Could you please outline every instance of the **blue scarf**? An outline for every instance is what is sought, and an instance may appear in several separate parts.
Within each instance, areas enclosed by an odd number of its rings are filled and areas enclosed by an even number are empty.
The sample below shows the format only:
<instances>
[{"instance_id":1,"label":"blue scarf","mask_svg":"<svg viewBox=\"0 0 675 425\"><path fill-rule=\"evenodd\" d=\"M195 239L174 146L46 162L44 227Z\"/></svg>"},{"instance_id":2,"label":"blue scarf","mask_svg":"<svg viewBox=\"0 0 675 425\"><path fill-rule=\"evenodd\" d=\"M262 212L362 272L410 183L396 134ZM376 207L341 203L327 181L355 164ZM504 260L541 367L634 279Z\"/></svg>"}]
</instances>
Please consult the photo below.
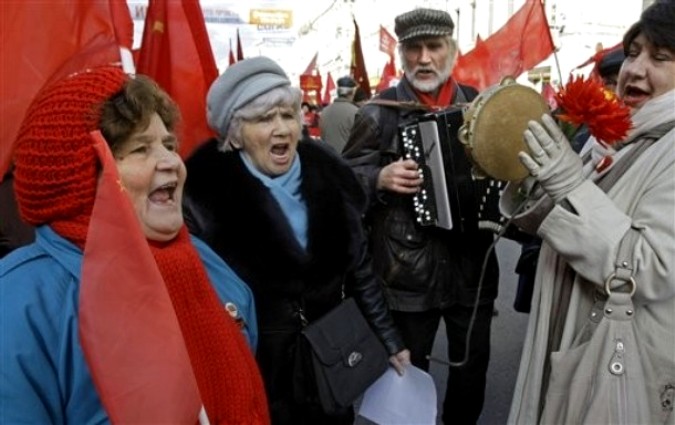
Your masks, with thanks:
<instances>
[{"instance_id":1,"label":"blue scarf","mask_svg":"<svg viewBox=\"0 0 675 425\"><path fill-rule=\"evenodd\" d=\"M307 206L300 192L301 176L301 165L299 156L297 153L290 168L285 174L272 178L259 172L244 151L239 151L240 157L252 175L259 179L270 191L272 195L280 205L281 209L290 225L296 239L303 249L307 249L307 233L308 229Z\"/></svg>"}]
</instances>

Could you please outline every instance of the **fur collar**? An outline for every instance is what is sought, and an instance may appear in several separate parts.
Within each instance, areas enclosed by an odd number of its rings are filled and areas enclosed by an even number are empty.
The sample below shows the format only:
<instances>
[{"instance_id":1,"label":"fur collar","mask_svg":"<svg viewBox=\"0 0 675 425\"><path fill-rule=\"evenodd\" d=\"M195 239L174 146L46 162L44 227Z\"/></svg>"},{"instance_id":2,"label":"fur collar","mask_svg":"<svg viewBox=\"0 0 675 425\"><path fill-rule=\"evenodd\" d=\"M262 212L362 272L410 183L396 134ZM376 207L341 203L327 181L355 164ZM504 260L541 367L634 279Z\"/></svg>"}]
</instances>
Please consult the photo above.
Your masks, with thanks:
<instances>
[{"instance_id":1,"label":"fur collar","mask_svg":"<svg viewBox=\"0 0 675 425\"><path fill-rule=\"evenodd\" d=\"M197 235L207 241L218 254L257 292L262 286L283 291L303 291L306 286L326 281L350 268L358 241L354 232L361 232L361 214L365 206L365 196L352 170L336 155L316 142L302 142L297 146L302 166L301 193L308 206L308 246L306 252L299 246L278 204L265 186L249 173L236 152L223 153L217 150L217 141L211 140L197 150L186 162L188 173L185 196L190 200L187 204L207 211L212 218L209 234Z\"/></svg>"}]
</instances>

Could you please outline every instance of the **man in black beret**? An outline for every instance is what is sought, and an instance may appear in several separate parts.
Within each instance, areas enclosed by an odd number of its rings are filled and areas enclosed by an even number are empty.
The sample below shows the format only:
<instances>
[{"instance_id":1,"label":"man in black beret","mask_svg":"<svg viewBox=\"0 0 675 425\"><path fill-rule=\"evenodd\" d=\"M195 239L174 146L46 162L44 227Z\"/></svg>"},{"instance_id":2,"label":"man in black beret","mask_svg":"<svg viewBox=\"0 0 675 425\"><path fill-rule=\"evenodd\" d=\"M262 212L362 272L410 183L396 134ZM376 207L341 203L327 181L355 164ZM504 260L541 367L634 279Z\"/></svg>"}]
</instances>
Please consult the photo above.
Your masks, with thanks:
<instances>
[{"instance_id":1,"label":"man in black beret","mask_svg":"<svg viewBox=\"0 0 675 425\"><path fill-rule=\"evenodd\" d=\"M334 149L339 154L347 142L351 128L353 124L355 114L359 110L353 100L357 87L356 81L351 76L346 76L337 80L337 97L331 104L324 108L320 116L319 124L321 135L321 139Z\"/></svg>"},{"instance_id":2,"label":"man in black beret","mask_svg":"<svg viewBox=\"0 0 675 425\"><path fill-rule=\"evenodd\" d=\"M370 233L370 245L375 267L384 282L385 293L395 321L411 354L412 364L428 371L431 350L442 317L445 322L449 360L457 364L465 358L467 335L472 324L467 362L460 366L450 365L443 409L444 424L475 424L482 410L490 348L490 330L498 282L498 265L494 254L489 255L477 305L478 288L483 261L494 238L492 232L478 229L460 230L458 225L451 230L417 224L411 197L421 188L423 180L415 160L405 158L397 133L398 126L414 118L420 112L401 107L391 107L395 102L420 103L431 109L448 109L451 105L468 103L478 94L474 88L458 84L451 76L458 50L453 36L454 24L447 11L419 8L395 17L395 30L404 76L397 86L382 91L375 100L363 106L358 112L343 154L359 177L369 196L369 208L366 215ZM471 316L476 305L475 319Z\"/></svg>"}]
</instances>

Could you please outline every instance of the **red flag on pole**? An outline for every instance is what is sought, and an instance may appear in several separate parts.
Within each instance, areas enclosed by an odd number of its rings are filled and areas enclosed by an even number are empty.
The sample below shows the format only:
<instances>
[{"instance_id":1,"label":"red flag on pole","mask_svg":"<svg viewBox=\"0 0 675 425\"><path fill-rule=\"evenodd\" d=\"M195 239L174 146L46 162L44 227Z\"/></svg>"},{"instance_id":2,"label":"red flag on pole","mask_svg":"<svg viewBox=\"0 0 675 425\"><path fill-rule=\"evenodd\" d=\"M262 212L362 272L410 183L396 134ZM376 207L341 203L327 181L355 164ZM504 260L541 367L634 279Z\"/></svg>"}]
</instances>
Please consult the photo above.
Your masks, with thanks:
<instances>
[{"instance_id":1,"label":"red flag on pole","mask_svg":"<svg viewBox=\"0 0 675 425\"><path fill-rule=\"evenodd\" d=\"M469 52L458 57L453 73L453 77L460 83L473 87L481 91L494 83L492 81L499 78L499 73L492 70L491 54L488 47L485 42L478 38L475 47Z\"/></svg>"},{"instance_id":2,"label":"red flag on pole","mask_svg":"<svg viewBox=\"0 0 675 425\"><path fill-rule=\"evenodd\" d=\"M302 75L312 75L317 68L318 52L316 52L312 59L306 68Z\"/></svg>"},{"instance_id":3,"label":"red flag on pole","mask_svg":"<svg viewBox=\"0 0 675 425\"><path fill-rule=\"evenodd\" d=\"M206 123L206 95L211 84L217 76L218 72L206 29L203 15L198 0L150 0L147 13L137 69L138 73L145 74L153 78L173 99L179 105L182 117L181 126L178 130L180 141L179 153L184 157L188 156L197 146L214 135Z\"/></svg>"},{"instance_id":4,"label":"red flag on pole","mask_svg":"<svg viewBox=\"0 0 675 425\"><path fill-rule=\"evenodd\" d=\"M379 37L379 50L392 56L395 54L397 42L396 38L392 35L380 24Z\"/></svg>"},{"instance_id":5,"label":"red flag on pole","mask_svg":"<svg viewBox=\"0 0 675 425\"><path fill-rule=\"evenodd\" d=\"M230 39L229 44L230 49L229 52L229 59L228 66L230 66L237 62L236 61L232 48L232 44Z\"/></svg>"},{"instance_id":6,"label":"red flag on pole","mask_svg":"<svg viewBox=\"0 0 675 425\"><path fill-rule=\"evenodd\" d=\"M472 55L473 51L466 54L463 60L458 60L453 74L458 82L468 84L473 80L481 81L485 86L474 86L480 90L497 83L505 76L511 76L515 77L532 68L545 59L555 50L551 36L542 0L526 0L525 4L511 17L503 27L485 40L476 55ZM479 42L475 48L479 49ZM483 74L478 77L474 74Z\"/></svg>"},{"instance_id":7,"label":"red flag on pole","mask_svg":"<svg viewBox=\"0 0 675 425\"><path fill-rule=\"evenodd\" d=\"M548 104L551 110L556 110L558 107L555 90L549 82L545 82L542 86L541 92L542 96Z\"/></svg>"},{"instance_id":8,"label":"red flag on pole","mask_svg":"<svg viewBox=\"0 0 675 425\"><path fill-rule=\"evenodd\" d=\"M120 46L131 50L133 38L133 23L125 0L104 0L92 2L75 2L67 0L53 0L48 7L35 7L35 2L17 1L3 2L0 6L0 47L3 57L0 66L0 92L3 98L0 107L0 182L10 164L12 148L25 113L36 94L47 82L86 68L120 62Z\"/></svg>"},{"instance_id":9,"label":"red flag on pole","mask_svg":"<svg viewBox=\"0 0 675 425\"><path fill-rule=\"evenodd\" d=\"M376 89L377 93L390 87L392 80L397 78L396 70L395 61L393 54L391 54L389 61L385 65L378 85Z\"/></svg>"},{"instance_id":10,"label":"red flag on pole","mask_svg":"<svg viewBox=\"0 0 675 425\"><path fill-rule=\"evenodd\" d=\"M244 59L243 49L240 37L239 29L237 28L236 32L237 38L237 61L240 61Z\"/></svg>"},{"instance_id":11,"label":"red flag on pole","mask_svg":"<svg viewBox=\"0 0 675 425\"><path fill-rule=\"evenodd\" d=\"M196 424L201 405L201 400L180 327L165 284L129 200L120 185L115 162L101 133L97 131L92 134L103 171L98 185L83 257L79 313L80 317L80 335L85 355L99 394L112 423L177 423Z\"/></svg>"},{"instance_id":12,"label":"red flag on pole","mask_svg":"<svg viewBox=\"0 0 675 425\"><path fill-rule=\"evenodd\" d=\"M371 97L371 91L370 84L365 65L362 48L359 27L355 19L353 19L355 30L355 34L352 49L351 74L357 83L366 94L368 99Z\"/></svg>"},{"instance_id":13,"label":"red flag on pole","mask_svg":"<svg viewBox=\"0 0 675 425\"><path fill-rule=\"evenodd\" d=\"M593 62L594 66L590 73L589 77L594 78L600 79L599 66L603 59L606 55L615 51L623 48L623 43L619 41L619 43L611 47L600 50L583 63L574 68L574 70L585 67Z\"/></svg>"},{"instance_id":14,"label":"red flag on pole","mask_svg":"<svg viewBox=\"0 0 675 425\"><path fill-rule=\"evenodd\" d=\"M330 104L332 100L332 97L331 92L336 89L336 86L334 81L330 72L327 73L326 85L322 101L322 104L327 105L325 104Z\"/></svg>"}]
</instances>

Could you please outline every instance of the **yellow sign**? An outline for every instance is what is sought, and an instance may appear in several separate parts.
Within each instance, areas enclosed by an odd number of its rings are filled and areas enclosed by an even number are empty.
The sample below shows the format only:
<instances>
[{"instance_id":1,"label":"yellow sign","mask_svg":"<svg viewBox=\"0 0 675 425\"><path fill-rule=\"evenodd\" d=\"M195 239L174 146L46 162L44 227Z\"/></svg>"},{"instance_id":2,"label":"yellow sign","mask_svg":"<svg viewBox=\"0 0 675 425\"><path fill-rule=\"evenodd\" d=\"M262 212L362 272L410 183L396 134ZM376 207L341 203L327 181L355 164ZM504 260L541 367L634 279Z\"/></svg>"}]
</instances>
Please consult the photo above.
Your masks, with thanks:
<instances>
[{"instance_id":1,"label":"yellow sign","mask_svg":"<svg viewBox=\"0 0 675 425\"><path fill-rule=\"evenodd\" d=\"M269 9L251 9L250 14L249 23L252 24L258 25L259 29L289 29L293 26L292 12L291 10Z\"/></svg>"}]
</instances>

